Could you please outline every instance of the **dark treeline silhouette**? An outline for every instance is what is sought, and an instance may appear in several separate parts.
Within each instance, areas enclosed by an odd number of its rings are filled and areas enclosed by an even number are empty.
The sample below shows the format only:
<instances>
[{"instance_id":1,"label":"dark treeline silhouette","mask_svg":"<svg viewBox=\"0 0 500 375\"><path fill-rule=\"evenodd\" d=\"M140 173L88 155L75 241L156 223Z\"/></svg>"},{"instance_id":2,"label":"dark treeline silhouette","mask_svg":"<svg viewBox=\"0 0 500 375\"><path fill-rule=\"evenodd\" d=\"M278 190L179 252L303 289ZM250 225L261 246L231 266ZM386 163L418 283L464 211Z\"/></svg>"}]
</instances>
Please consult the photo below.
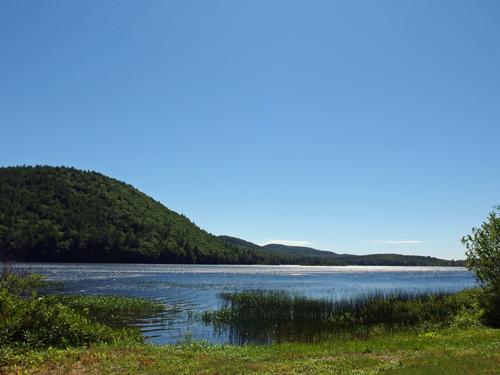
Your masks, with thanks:
<instances>
[{"instance_id":1,"label":"dark treeline silhouette","mask_svg":"<svg viewBox=\"0 0 500 375\"><path fill-rule=\"evenodd\" d=\"M228 236L218 236L226 242L243 249L249 248L266 252L288 260L291 264L314 265L380 265L403 266L463 266L465 261L459 260L445 260L428 256L424 256L393 254L378 254L362 255L338 254L330 251L320 250L308 247L283 245L284 244L271 244L260 246L241 239Z\"/></svg>"},{"instance_id":2,"label":"dark treeline silhouette","mask_svg":"<svg viewBox=\"0 0 500 375\"><path fill-rule=\"evenodd\" d=\"M96 172L78 170L74 168L42 166L0 167L0 257L5 260L32 261L81 262L189 263L210 264L395 264L404 265L450 265L450 262L434 258L393 255L378 255L361 257L349 256L325 257L312 255L296 255L273 251L241 240L237 243L229 237L217 237L201 229L184 216L173 211L129 185Z\"/></svg>"},{"instance_id":3,"label":"dark treeline silhouette","mask_svg":"<svg viewBox=\"0 0 500 375\"><path fill-rule=\"evenodd\" d=\"M0 169L0 251L3 258L28 261L113 262L205 263L239 263L243 264L266 263L279 263L278 257L240 248L226 243L196 226L184 216L174 212L129 185L95 172L82 171L72 168L39 166L35 167L13 167Z\"/></svg>"}]
</instances>

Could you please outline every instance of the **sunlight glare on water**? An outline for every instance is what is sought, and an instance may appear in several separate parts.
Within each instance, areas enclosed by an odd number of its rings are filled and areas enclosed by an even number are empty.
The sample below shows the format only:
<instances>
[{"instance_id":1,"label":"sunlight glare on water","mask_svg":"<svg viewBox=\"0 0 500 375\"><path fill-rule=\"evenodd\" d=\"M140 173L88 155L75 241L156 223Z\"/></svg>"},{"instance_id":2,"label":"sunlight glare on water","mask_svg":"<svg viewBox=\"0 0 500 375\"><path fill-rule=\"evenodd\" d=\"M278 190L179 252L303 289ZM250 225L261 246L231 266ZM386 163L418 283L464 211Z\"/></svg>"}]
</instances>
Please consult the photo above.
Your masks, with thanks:
<instances>
[{"instance_id":1,"label":"sunlight glare on water","mask_svg":"<svg viewBox=\"0 0 500 375\"><path fill-rule=\"evenodd\" d=\"M91 264L19 263L14 266L44 275L50 280L63 282L64 288L55 292L71 294L77 293L103 295L120 295L150 298L161 301L167 307L167 311L161 318L155 317L140 319L136 323L151 343L176 343L188 336L195 340L206 340L216 343L228 342L228 336L214 333L211 327L206 326L191 317L204 310L217 308L220 304L218 295L223 292L233 292L251 289L268 290L284 290L305 295L309 297L339 299L373 291L410 290L456 291L475 285L474 276L464 268L438 267L347 266L293 266L241 265L160 265L138 264Z\"/></svg>"}]
</instances>

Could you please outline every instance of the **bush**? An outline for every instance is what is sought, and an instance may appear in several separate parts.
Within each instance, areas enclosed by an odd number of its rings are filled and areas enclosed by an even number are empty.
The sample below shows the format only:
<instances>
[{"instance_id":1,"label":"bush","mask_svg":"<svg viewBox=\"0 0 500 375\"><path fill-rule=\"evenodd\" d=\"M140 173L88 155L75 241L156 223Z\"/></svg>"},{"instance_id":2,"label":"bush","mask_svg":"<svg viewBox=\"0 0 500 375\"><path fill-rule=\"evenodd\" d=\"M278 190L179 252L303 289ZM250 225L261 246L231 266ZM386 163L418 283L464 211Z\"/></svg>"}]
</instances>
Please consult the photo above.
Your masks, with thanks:
<instances>
[{"instance_id":1,"label":"bush","mask_svg":"<svg viewBox=\"0 0 500 375\"><path fill-rule=\"evenodd\" d=\"M463 237L462 240L467 249L466 253L467 257L467 267L475 273L476 277L480 282L485 292L482 303L485 310L484 316L486 323L495 327L500 327L500 206L497 206L489 215L486 221L483 222L480 228L472 228L472 234Z\"/></svg>"},{"instance_id":2,"label":"bush","mask_svg":"<svg viewBox=\"0 0 500 375\"><path fill-rule=\"evenodd\" d=\"M62 347L88 345L92 343L109 343L124 340L131 340L137 342L141 341L141 335L137 330L129 329L114 329L98 322L93 322L78 313L71 308L55 301L51 297L29 298L20 298L7 292L4 288L0 293L0 346L11 344L22 344L31 347Z\"/></svg>"},{"instance_id":3,"label":"bush","mask_svg":"<svg viewBox=\"0 0 500 375\"><path fill-rule=\"evenodd\" d=\"M27 271L14 271L10 264L4 263L0 272L0 289L9 291L11 294L15 295L24 296L33 292L44 283L42 276L37 274L31 273Z\"/></svg>"},{"instance_id":4,"label":"bush","mask_svg":"<svg viewBox=\"0 0 500 375\"><path fill-rule=\"evenodd\" d=\"M91 320L71 307L64 304L56 297L38 297L35 288L41 285L43 279L39 276L27 273L18 275L5 265L0 275L0 347L12 345L23 345L36 348L47 347L62 347L88 345L92 343L109 343L126 340L139 343L143 338L138 330L129 328L114 329L104 324Z\"/></svg>"}]
</instances>

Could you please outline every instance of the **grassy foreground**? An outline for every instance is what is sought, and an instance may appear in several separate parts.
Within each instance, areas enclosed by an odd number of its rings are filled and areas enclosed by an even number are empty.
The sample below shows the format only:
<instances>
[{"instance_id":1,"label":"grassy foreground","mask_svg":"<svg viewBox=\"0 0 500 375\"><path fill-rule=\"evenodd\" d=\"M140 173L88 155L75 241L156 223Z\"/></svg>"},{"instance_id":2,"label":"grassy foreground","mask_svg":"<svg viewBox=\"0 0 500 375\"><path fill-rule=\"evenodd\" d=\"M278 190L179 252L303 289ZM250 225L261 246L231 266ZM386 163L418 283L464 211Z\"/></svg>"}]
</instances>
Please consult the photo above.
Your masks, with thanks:
<instances>
[{"instance_id":1,"label":"grassy foreground","mask_svg":"<svg viewBox=\"0 0 500 375\"><path fill-rule=\"evenodd\" d=\"M467 330L449 329L418 334L414 333L397 333L372 336L368 339L332 340L313 344L297 343L275 344L268 346L251 345L243 346L221 346L199 343L174 346L157 346L145 344L125 345L114 344L93 346L89 348L30 350L23 352L0 350L1 365L0 372L4 374L500 374L500 329L477 328Z\"/></svg>"}]
</instances>

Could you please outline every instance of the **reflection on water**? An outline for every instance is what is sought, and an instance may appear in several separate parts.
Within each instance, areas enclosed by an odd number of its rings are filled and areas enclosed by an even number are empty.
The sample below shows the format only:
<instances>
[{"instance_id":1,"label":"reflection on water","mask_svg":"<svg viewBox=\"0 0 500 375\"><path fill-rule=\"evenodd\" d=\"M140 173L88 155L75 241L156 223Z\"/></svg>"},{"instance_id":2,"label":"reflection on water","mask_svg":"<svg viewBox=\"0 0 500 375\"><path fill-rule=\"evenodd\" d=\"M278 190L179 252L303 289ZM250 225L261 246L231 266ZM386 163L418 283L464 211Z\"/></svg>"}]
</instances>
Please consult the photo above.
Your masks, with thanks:
<instances>
[{"instance_id":1,"label":"reflection on water","mask_svg":"<svg viewBox=\"0 0 500 375\"><path fill-rule=\"evenodd\" d=\"M266 266L172 265L122 264L84 264L18 263L16 267L27 268L34 272L44 274L50 280L64 282L64 288L58 292L71 294L122 295L150 298L161 301L167 308L167 312L158 317L145 318L135 322L151 343L176 343L189 337L195 340L206 340L216 343L230 342L229 334L222 332L216 332L209 326L192 317L203 311L220 307L219 293L233 292L251 289L260 290L283 290L301 294L305 296L336 299L358 295L360 292L402 290L417 291L422 290L457 291L474 285L475 281L471 273L462 268L431 267L339 266Z\"/></svg>"}]
</instances>

